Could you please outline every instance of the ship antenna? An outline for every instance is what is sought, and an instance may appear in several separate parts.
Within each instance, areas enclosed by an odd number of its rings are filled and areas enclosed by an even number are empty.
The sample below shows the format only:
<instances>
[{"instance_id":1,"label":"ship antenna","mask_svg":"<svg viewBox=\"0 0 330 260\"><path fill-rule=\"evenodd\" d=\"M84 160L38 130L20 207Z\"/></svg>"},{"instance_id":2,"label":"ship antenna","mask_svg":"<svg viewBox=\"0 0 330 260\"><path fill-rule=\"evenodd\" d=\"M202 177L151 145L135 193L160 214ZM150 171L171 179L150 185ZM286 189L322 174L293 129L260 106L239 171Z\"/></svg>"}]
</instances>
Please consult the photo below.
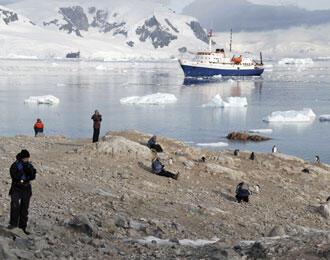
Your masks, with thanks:
<instances>
[{"instance_id":1,"label":"ship antenna","mask_svg":"<svg viewBox=\"0 0 330 260\"><path fill-rule=\"evenodd\" d=\"M262 66L263 64L262 52L260 52L260 60Z\"/></svg>"},{"instance_id":2,"label":"ship antenna","mask_svg":"<svg viewBox=\"0 0 330 260\"><path fill-rule=\"evenodd\" d=\"M232 30L231 28L230 35L230 52L232 52Z\"/></svg>"}]
</instances>

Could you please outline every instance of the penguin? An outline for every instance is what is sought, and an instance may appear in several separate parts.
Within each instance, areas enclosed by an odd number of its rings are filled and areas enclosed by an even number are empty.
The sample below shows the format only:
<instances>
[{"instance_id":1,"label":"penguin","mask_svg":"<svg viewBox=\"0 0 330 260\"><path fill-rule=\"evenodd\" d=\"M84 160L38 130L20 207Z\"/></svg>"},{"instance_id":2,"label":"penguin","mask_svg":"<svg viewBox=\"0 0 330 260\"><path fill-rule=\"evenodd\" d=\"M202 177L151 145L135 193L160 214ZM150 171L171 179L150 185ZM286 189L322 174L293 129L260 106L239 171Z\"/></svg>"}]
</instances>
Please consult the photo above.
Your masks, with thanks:
<instances>
[{"instance_id":1,"label":"penguin","mask_svg":"<svg viewBox=\"0 0 330 260\"><path fill-rule=\"evenodd\" d=\"M238 156L239 150L240 149L236 149L235 151L234 149L234 156Z\"/></svg>"},{"instance_id":2,"label":"penguin","mask_svg":"<svg viewBox=\"0 0 330 260\"><path fill-rule=\"evenodd\" d=\"M310 173L309 169L305 168L301 171L305 173Z\"/></svg>"},{"instance_id":3,"label":"penguin","mask_svg":"<svg viewBox=\"0 0 330 260\"><path fill-rule=\"evenodd\" d=\"M272 149L272 153L276 153L277 152L277 148L275 144Z\"/></svg>"},{"instance_id":4,"label":"penguin","mask_svg":"<svg viewBox=\"0 0 330 260\"><path fill-rule=\"evenodd\" d=\"M256 183L255 188L256 193L260 193L261 189L259 185L257 184Z\"/></svg>"},{"instance_id":5,"label":"penguin","mask_svg":"<svg viewBox=\"0 0 330 260\"><path fill-rule=\"evenodd\" d=\"M315 158L315 163L320 163L320 159L318 155L316 155Z\"/></svg>"},{"instance_id":6,"label":"penguin","mask_svg":"<svg viewBox=\"0 0 330 260\"><path fill-rule=\"evenodd\" d=\"M249 159L252 160L256 159L255 158L255 156L254 152L252 152Z\"/></svg>"}]
</instances>

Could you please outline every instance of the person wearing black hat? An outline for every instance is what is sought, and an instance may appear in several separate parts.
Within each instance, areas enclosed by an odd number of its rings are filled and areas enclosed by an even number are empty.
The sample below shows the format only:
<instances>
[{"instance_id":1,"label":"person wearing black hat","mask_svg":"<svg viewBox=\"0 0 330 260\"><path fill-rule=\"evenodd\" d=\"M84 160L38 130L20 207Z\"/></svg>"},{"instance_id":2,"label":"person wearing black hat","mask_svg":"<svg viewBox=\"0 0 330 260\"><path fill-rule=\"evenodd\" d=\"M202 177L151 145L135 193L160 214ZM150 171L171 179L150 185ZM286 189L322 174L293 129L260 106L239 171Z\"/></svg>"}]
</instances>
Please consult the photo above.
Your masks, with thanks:
<instances>
[{"instance_id":1,"label":"person wearing black hat","mask_svg":"<svg viewBox=\"0 0 330 260\"><path fill-rule=\"evenodd\" d=\"M92 116L91 118L93 121L93 143L98 142L100 131L101 123L102 119L102 115L100 114L98 110L95 110L95 112Z\"/></svg>"},{"instance_id":2,"label":"person wearing black hat","mask_svg":"<svg viewBox=\"0 0 330 260\"><path fill-rule=\"evenodd\" d=\"M26 150L22 150L16 157L16 161L11 165L10 169L10 173L12 180L12 184L9 193L11 197L10 222L8 228L11 229L18 227L22 229L28 236L30 234L26 230L28 218L28 211L30 199L32 195L32 190L30 182L36 178L36 170L33 166L29 160L30 158L30 153Z\"/></svg>"}]
</instances>

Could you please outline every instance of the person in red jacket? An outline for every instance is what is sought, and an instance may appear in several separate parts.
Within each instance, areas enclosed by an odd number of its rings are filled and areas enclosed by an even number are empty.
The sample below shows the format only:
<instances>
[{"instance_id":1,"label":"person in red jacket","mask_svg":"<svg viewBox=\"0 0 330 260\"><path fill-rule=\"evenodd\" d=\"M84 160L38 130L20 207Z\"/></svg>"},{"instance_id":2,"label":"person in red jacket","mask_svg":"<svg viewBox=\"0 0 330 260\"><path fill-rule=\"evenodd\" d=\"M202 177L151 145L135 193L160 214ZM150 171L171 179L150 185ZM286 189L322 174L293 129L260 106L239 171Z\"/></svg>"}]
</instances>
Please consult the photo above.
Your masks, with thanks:
<instances>
[{"instance_id":1,"label":"person in red jacket","mask_svg":"<svg viewBox=\"0 0 330 260\"><path fill-rule=\"evenodd\" d=\"M43 133L44 128L44 124L42 123L41 119L38 118L37 121L34 126L35 135L36 137L38 133Z\"/></svg>"}]
</instances>

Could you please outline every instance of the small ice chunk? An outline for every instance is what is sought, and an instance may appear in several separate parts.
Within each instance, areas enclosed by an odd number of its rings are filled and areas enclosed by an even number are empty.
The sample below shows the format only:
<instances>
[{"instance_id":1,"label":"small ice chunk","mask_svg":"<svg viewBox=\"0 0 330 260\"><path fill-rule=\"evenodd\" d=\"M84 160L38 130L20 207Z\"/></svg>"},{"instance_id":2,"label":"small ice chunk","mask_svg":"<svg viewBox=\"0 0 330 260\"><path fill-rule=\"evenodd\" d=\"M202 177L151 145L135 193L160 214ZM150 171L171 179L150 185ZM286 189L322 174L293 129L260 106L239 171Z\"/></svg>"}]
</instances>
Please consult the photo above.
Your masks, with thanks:
<instances>
[{"instance_id":1,"label":"small ice chunk","mask_svg":"<svg viewBox=\"0 0 330 260\"><path fill-rule=\"evenodd\" d=\"M312 64L314 63L312 59L311 58L299 59L289 58L286 58L282 59L278 62L280 66L281 65L288 65L286 64L301 65Z\"/></svg>"},{"instance_id":2,"label":"small ice chunk","mask_svg":"<svg viewBox=\"0 0 330 260\"><path fill-rule=\"evenodd\" d=\"M173 94L161 93L155 93L157 94L153 94L144 96L133 96L120 99L120 103L123 104L127 104L146 105L159 105L173 103L177 102L177 98Z\"/></svg>"},{"instance_id":3,"label":"small ice chunk","mask_svg":"<svg viewBox=\"0 0 330 260\"><path fill-rule=\"evenodd\" d=\"M227 97L224 101L219 94L218 94L209 101L209 103L203 105L202 107L245 107L248 105L246 97Z\"/></svg>"},{"instance_id":4,"label":"small ice chunk","mask_svg":"<svg viewBox=\"0 0 330 260\"><path fill-rule=\"evenodd\" d=\"M107 66L106 68L105 66L101 64L101 65L96 66L96 70L103 71L107 70Z\"/></svg>"},{"instance_id":5,"label":"small ice chunk","mask_svg":"<svg viewBox=\"0 0 330 260\"><path fill-rule=\"evenodd\" d=\"M57 97L50 95L47 95L43 96L31 96L27 99L23 102L25 103L34 104L44 104L55 105L60 103L60 101Z\"/></svg>"},{"instance_id":6,"label":"small ice chunk","mask_svg":"<svg viewBox=\"0 0 330 260\"><path fill-rule=\"evenodd\" d=\"M247 132L252 133L261 133L266 134L266 133L270 134L274 131L271 129L252 129Z\"/></svg>"},{"instance_id":7,"label":"small ice chunk","mask_svg":"<svg viewBox=\"0 0 330 260\"><path fill-rule=\"evenodd\" d=\"M271 123L276 122L309 122L313 120L316 116L312 109L308 108L304 108L303 110L299 111L292 110L288 111L277 111L270 113L272 114L268 116L264 118L263 117L263 121Z\"/></svg>"},{"instance_id":8,"label":"small ice chunk","mask_svg":"<svg viewBox=\"0 0 330 260\"><path fill-rule=\"evenodd\" d=\"M324 115L320 115L319 120L322 122L326 121L330 121L330 114L326 114Z\"/></svg>"},{"instance_id":9,"label":"small ice chunk","mask_svg":"<svg viewBox=\"0 0 330 260\"><path fill-rule=\"evenodd\" d=\"M195 144L198 146L209 147L224 147L228 146L228 143L220 142L216 143L199 143Z\"/></svg>"}]
</instances>

